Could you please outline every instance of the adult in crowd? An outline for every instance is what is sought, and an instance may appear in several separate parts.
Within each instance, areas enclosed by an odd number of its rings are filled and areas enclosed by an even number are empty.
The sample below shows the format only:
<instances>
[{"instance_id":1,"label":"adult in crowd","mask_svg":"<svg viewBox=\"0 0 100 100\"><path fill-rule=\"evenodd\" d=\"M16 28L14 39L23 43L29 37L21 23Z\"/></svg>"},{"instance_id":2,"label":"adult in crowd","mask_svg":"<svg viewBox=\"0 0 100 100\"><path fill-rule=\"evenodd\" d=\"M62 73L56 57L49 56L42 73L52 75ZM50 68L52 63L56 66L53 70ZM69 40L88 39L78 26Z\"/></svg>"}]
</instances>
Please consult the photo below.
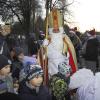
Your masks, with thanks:
<instances>
[{"instance_id":1,"label":"adult in crowd","mask_svg":"<svg viewBox=\"0 0 100 100\"><path fill-rule=\"evenodd\" d=\"M9 59L10 57L10 52L8 47L7 44L6 40L5 40L7 35L9 34L7 32L6 34L5 28L2 26L0 26L0 54L2 54L8 57Z\"/></svg>"},{"instance_id":2,"label":"adult in crowd","mask_svg":"<svg viewBox=\"0 0 100 100\"><path fill-rule=\"evenodd\" d=\"M82 48L83 54L83 56L85 60L85 64L86 68L90 69L95 73L98 66L98 56L99 52L98 54L99 42L97 38L96 39L96 34L95 29L92 30L87 33L88 34L88 38L86 42L84 44Z\"/></svg>"},{"instance_id":3,"label":"adult in crowd","mask_svg":"<svg viewBox=\"0 0 100 100\"><path fill-rule=\"evenodd\" d=\"M67 35L65 33L64 35L63 22L63 16L62 14L58 9L54 8L50 13L48 17L49 21L49 27L48 31L49 31L48 39L45 39L43 43L44 46L47 46L47 56L46 56L48 59L48 65L45 66L48 67L48 72L50 78L53 75L58 73L58 64L66 60L68 65L70 65L72 69L72 73L76 72L77 68L77 63L75 50L71 41Z\"/></svg>"}]
</instances>

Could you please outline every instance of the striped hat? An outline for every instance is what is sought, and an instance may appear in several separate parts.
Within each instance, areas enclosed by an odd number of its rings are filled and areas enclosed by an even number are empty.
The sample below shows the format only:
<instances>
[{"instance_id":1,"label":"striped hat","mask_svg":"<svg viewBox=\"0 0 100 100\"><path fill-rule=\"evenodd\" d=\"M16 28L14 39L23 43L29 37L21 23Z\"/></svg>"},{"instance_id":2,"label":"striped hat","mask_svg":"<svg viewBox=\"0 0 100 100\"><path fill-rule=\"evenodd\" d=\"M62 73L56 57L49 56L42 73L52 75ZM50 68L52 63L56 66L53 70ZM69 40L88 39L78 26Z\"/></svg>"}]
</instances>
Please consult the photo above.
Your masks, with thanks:
<instances>
[{"instance_id":1,"label":"striped hat","mask_svg":"<svg viewBox=\"0 0 100 100\"><path fill-rule=\"evenodd\" d=\"M43 76L43 71L41 67L42 66L30 64L27 64L27 68L26 66L24 70L26 78L24 79L29 80L30 80L38 76Z\"/></svg>"}]
</instances>

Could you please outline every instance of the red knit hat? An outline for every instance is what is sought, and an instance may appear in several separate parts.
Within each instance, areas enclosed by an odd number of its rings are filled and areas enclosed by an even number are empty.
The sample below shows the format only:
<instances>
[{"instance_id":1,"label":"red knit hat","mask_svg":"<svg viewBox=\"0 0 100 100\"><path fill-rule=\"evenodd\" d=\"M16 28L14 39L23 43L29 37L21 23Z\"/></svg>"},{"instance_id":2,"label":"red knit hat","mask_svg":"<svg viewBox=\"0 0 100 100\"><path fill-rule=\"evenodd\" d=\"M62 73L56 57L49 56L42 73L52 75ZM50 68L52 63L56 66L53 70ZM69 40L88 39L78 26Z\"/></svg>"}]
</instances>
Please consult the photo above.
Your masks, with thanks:
<instances>
[{"instance_id":1,"label":"red knit hat","mask_svg":"<svg viewBox=\"0 0 100 100\"><path fill-rule=\"evenodd\" d=\"M75 34L75 30L73 29L69 29L69 33L71 33Z\"/></svg>"},{"instance_id":2,"label":"red knit hat","mask_svg":"<svg viewBox=\"0 0 100 100\"><path fill-rule=\"evenodd\" d=\"M89 34L93 36L94 35L96 35L95 29L92 30L91 31L90 29Z\"/></svg>"}]
</instances>

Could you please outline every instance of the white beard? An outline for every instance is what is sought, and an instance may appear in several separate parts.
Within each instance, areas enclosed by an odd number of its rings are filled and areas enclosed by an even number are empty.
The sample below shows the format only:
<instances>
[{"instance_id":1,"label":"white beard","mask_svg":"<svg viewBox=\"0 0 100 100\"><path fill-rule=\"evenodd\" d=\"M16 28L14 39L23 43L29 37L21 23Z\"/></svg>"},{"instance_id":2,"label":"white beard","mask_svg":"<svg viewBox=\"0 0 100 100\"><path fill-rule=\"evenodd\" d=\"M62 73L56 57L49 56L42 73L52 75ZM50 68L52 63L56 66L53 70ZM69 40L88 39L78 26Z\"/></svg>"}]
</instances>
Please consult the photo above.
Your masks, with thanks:
<instances>
[{"instance_id":1,"label":"white beard","mask_svg":"<svg viewBox=\"0 0 100 100\"><path fill-rule=\"evenodd\" d=\"M53 28L49 28L48 31L49 29L49 35L55 34L59 34L59 33L63 34L64 32L64 31L63 27L59 27L59 32L55 33L53 32Z\"/></svg>"},{"instance_id":2,"label":"white beard","mask_svg":"<svg viewBox=\"0 0 100 100\"><path fill-rule=\"evenodd\" d=\"M47 51L48 59L48 71L50 76L57 73L58 71L58 64L63 61L64 61L65 58L63 54L62 55L63 47L63 35L64 37L63 33L63 31L64 33L63 28L61 28L60 32L56 33L51 33L50 36L51 40L49 45L48 46L48 53Z\"/></svg>"},{"instance_id":3,"label":"white beard","mask_svg":"<svg viewBox=\"0 0 100 100\"><path fill-rule=\"evenodd\" d=\"M49 28L49 31L51 39L51 43L50 43L54 48L55 49L58 51L62 52L63 46L63 34L64 32L63 27L60 27L59 30L59 32L55 33L53 33L53 28Z\"/></svg>"},{"instance_id":4,"label":"white beard","mask_svg":"<svg viewBox=\"0 0 100 100\"><path fill-rule=\"evenodd\" d=\"M62 52L63 46L63 36L64 35L60 34L56 33L58 34L53 34L51 38L51 44L53 47L55 49L60 52Z\"/></svg>"}]
</instances>

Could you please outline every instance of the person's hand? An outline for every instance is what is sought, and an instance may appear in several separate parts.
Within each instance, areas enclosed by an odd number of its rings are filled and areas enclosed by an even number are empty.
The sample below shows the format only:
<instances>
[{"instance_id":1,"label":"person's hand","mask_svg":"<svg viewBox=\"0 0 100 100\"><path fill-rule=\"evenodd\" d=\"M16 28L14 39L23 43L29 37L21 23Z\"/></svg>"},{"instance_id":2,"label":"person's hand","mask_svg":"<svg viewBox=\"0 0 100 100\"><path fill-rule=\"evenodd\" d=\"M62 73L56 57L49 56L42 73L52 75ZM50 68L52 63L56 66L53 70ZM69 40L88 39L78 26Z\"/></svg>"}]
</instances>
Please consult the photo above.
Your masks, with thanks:
<instances>
[{"instance_id":1,"label":"person's hand","mask_svg":"<svg viewBox=\"0 0 100 100\"><path fill-rule=\"evenodd\" d=\"M17 93L18 93L19 86L19 82L17 80L14 84L14 92Z\"/></svg>"},{"instance_id":2,"label":"person's hand","mask_svg":"<svg viewBox=\"0 0 100 100\"><path fill-rule=\"evenodd\" d=\"M43 44L43 46L48 46L49 42L49 40L48 39L44 39Z\"/></svg>"}]
</instances>

